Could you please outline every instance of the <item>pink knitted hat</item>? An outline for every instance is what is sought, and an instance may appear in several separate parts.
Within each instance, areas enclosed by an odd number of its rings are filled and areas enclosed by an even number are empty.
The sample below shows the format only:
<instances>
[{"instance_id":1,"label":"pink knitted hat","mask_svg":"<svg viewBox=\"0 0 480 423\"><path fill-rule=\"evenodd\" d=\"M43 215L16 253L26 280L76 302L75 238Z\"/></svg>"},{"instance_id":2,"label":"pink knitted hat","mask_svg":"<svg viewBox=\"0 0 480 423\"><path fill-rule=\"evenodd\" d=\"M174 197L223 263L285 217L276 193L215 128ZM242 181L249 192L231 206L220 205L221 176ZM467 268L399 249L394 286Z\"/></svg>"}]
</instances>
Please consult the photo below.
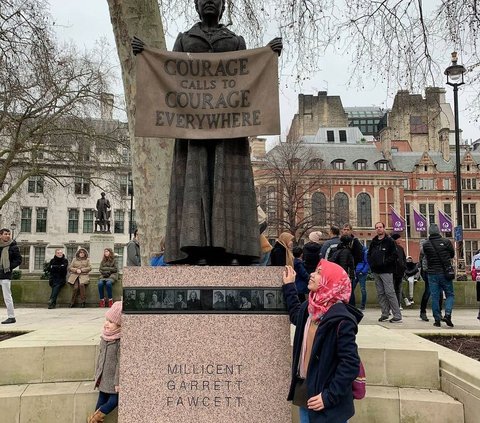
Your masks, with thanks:
<instances>
[{"instance_id":1,"label":"pink knitted hat","mask_svg":"<svg viewBox=\"0 0 480 423\"><path fill-rule=\"evenodd\" d=\"M118 302L114 302L112 306L105 314L106 319L120 326L121 326L122 305L122 301L116 301Z\"/></svg>"}]
</instances>

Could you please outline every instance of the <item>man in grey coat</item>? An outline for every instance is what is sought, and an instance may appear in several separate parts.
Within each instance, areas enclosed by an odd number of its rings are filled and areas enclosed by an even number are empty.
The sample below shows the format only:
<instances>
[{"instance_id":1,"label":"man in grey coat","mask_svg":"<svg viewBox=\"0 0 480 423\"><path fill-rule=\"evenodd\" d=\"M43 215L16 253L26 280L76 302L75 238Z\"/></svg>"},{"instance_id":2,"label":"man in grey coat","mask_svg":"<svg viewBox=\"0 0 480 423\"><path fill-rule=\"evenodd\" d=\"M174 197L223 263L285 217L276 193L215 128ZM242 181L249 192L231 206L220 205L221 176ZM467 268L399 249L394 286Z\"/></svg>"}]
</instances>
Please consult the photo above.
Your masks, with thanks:
<instances>
[{"instance_id":1,"label":"man in grey coat","mask_svg":"<svg viewBox=\"0 0 480 423\"><path fill-rule=\"evenodd\" d=\"M134 232L134 236L131 241L127 244L127 261L126 265L129 266L141 266L140 247L138 237L138 232L137 228Z\"/></svg>"}]
</instances>

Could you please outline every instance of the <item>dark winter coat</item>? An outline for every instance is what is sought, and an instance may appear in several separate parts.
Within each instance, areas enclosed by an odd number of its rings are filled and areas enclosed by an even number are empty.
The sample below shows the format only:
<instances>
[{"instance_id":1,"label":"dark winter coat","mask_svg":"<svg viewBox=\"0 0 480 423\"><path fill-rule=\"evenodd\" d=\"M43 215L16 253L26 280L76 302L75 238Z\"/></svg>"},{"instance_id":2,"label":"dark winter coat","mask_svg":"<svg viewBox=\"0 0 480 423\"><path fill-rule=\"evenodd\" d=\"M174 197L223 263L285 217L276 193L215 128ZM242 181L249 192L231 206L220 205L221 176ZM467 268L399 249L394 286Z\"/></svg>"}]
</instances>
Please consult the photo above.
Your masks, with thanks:
<instances>
[{"instance_id":1,"label":"dark winter coat","mask_svg":"<svg viewBox=\"0 0 480 423\"><path fill-rule=\"evenodd\" d=\"M403 278L406 268L406 255L403 247L399 244L395 243L397 255L396 262L395 261L394 277L399 278Z\"/></svg>"},{"instance_id":2,"label":"dark winter coat","mask_svg":"<svg viewBox=\"0 0 480 423\"><path fill-rule=\"evenodd\" d=\"M0 279L4 279L11 280L12 276L12 271L22 263L22 258L16 241L12 240L11 244L6 247L0 247L0 256L4 248L8 248L9 252L10 270L6 273L3 268L0 268Z\"/></svg>"},{"instance_id":3,"label":"dark winter coat","mask_svg":"<svg viewBox=\"0 0 480 423\"><path fill-rule=\"evenodd\" d=\"M320 411L309 410L309 418L311 423L343 423L354 415L352 384L359 372L360 360L355 339L358 328L358 324L364 315L354 307L339 302L329 309L318 327L312 347L311 357L308 366L306 384L307 382L308 399L321 393L325 408ZM284 284L283 290L291 321L296 327L293 346L292 369L292 377L288 400L292 400L294 395L305 325L308 317L308 301L300 303L293 284Z\"/></svg>"},{"instance_id":4,"label":"dark winter coat","mask_svg":"<svg viewBox=\"0 0 480 423\"><path fill-rule=\"evenodd\" d=\"M284 246L280 243L278 242L277 241L271 251L270 258L270 265L273 266L285 266L286 264L286 250Z\"/></svg>"},{"instance_id":5,"label":"dark winter coat","mask_svg":"<svg viewBox=\"0 0 480 423\"><path fill-rule=\"evenodd\" d=\"M99 273L101 274L101 278L104 279L110 279L113 283L117 281L118 277L118 269L117 264L115 259L114 258L110 261L102 261L99 266Z\"/></svg>"},{"instance_id":6,"label":"dark winter coat","mask_svg":"<svg viewBox=\"0 0 480 423\"><path fill-rule=\"evenodd\" d=\"M120 346L120 340L116 340L108 342L101 338L96 366L95 377L95 388L97 388L102 392L113 394L115 393L115 386L119 386L119 368Z\"/></svg>"},{"instance_id":7,"label":"dark winter coat","mask_svg":"<svg viewBox=\"0 0 480 423\"><path fill-rule=\"evenodd\" d=\"M193 255L200 247L206 255L209 251L217 257L224 255L236 255L254 260L260 257L260 248L257 221L257 206L252 167L250 157L250 149L248 137L233 139L197 140L179 139L175 141L167 219L167 229L165 243L165 259L167 263L188 259L188 253ZM178 35L173 50L180 52L203 53L216 53L242 50L246 49L245 40L222 25L208 36L197 23L189 30Z\"/></svg>"},{"instance_id":8,"label":"dark winter coat","mask_svg":"<svg viewBox=\"0 0 480 423\"><path fill-rule=\"evenodd\" d=\"M303 250L303 257L305 268L308 273L313 273L317 266L320 259L321 244L314 242L309 242L304 245Z\"/></svg>"},{"instance_id":9,"label":"dark winter coat","mask_svg":"<svg viewBox=\"0 0 480 423\"><path fill-rule=\"evenodd\" d=\"M358 238L354 237L352 237L351 247L350 247L353 257L354 261L354 265L357 266L358 263L362 262L363 258L363 250L364 246L363 245Z\"/></svg>"},{"instance_id":10,"label":"dark winter coat","mask_svg":"<svg viewBox=\"0 0 480 423\"><path fill-rule=\"evenodd\" d=\"M419 272L418 263L412 262L407 261L406 263L405 274L408 278L410 276L414 276Z\"/></svg>"},{"instance_id":11,"label":"dark winter coat","mask_svg":"<svg viewBox=\"0 0 480 423\"><path fill-rule=\"evenodd\" d=\"M372 272L377 273L389 273L393 274L397 257L396 245L394 240L387 235L381 240L376 236L373 238L368 251L367 258Z\"/></svg>"},{"instance_id":12,"label":"dark winter coat","mask_svg":"<svg viewBox=\"0 0 480 423\"><path fill-rule=\"evenodd\" d=\"M308 285L310 274L306 270L303 261L299 258L294 258L294 269L296 273L295 280L295 285L299 294L309 294Z\"/></svg>"},{"instance_id":13,"label":"dark winter coat","mask_svg":"<svg viewBox=\"0 0 480 423\"><path fill-rule=\"evenodd\" d=\"M340 242L340 237L336 236L328 240L323 243L320 252L320 259L323 258L328 259L328 257L326 257L327 253L329 250L329 248L333 248L337 246Z\"/></svg>"},{"instance_id":14,"label":"dark winter coat","mask_svg":"<svg viewBox=\"0 0 480 423\"><path fill-rule=\"evenodd\" d=\"M433 234L429 236L428 240L423 243L423 251L427 261L427 273L432 274L443 274L445 271L445 266L451 263L451 260L455 254L453 246L449 239L443 237L439 234ZM438 252L438 256L435 250L434 245Z\"/></svg>"},{"instance_id":15,"label":"dark winter coat","mask_svg":"<svg viewBox=\"0 0 480 423\"><path fill-rule=\"evenodd\" d=\"M56 285L63 285L66 283L66 279L68 268L68 260L63 254L61 258L54 256L50 261L48 269L50 274L49 282L51 286Z\"/></svg>"},{"instance_id":16,"label":"dark winter coat","mask_svg":"<svg viewBox=\"0 0 480 423\"><path fill-rule=\"evenodd\" d=\"M341 243L337 245L337 250L331 256L329 261L334 262L340 266L346 271L352 281L355 275L355 267L353 255L349 247Z\"/></svg>"}]
</instances>

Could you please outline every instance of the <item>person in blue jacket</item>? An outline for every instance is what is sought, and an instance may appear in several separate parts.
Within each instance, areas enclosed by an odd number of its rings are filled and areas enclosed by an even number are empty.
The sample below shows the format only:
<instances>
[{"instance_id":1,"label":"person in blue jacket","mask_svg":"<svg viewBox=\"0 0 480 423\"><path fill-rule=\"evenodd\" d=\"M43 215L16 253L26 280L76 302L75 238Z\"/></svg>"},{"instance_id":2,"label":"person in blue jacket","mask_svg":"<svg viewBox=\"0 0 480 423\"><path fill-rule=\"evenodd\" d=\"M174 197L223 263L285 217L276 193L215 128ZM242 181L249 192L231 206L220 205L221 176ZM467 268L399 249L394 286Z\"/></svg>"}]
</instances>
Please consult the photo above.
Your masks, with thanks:
<instances>
[{"instance_id":1,"label":"person in blue jacket","mask_svg":"<svg viewBox=\"0 0 480 423\"><path fill-rule=\"evenodd\" d=\"M370 267L367 258L368 251L367 247L363 246L363 251L362 260L357 265L355 269L355 278L353 286L353 290L357 286L355 285L360 284L361 294L361 301L360 310L364 311L366 306L367 297L366 284L367 277L370 270Z\"/></svg>"},{"instance_id":2,"label":"person in blue jacket","mask_svg":"<svg viewBox=\"0 0 480 423\"><path fill-rule=\"evenodd\" d=\"M297 246L293 248L294 265L294 269L296 274L295 280L295 284L299 298L301 302L305 301L306 297L309 293L308 288L308 283L310 276L305 267L303 259L303 249Z\"/></svg>"},{"instance_id":3,"label":"person in blue jacket","mask_svg":"<svg viewBox=\"0 0 480 423\"><path fill-rule=\"evenodd\" d=\"M293 346L292 365L292 376L288 399L300 408L300 423L344 423L355 414L353 399L352 384L359 373L360 365L356 337L359 322L363 316L359 310L348 304L351 292L351 282L346 272L335 263L322 259L316 269L311 275L308 286L310 291L308 301L300 302L294 285L295 273L292 267L286 265L283 276L283 291L292 324L296 326Z\"/></svg>"}]
</instances>

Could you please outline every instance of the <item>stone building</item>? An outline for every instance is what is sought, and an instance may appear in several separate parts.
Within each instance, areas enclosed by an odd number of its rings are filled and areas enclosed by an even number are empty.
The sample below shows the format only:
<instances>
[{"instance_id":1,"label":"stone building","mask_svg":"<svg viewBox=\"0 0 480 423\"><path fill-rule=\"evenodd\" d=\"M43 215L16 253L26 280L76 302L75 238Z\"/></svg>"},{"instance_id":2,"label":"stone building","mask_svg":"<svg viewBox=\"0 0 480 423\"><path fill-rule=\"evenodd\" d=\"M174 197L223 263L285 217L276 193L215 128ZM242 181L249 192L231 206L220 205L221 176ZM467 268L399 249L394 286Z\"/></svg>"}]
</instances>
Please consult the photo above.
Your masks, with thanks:
<instances>
[{"instance_id":1,"label":"stone building","mask_svg":"<svg viewBox=\"0 0 480 423\"><path fill-rule=\"evenodd\" d=\"M367 141L358 128L348 127L347 115L338 96L329 96L323 92L317 96L299 95L299 112L294 116L286 143L300 143L303 149L308 149L319 165L300 178L299 185L314 186L306 180L317 179L321 181L309 192L304 195L297 205L297 220L302 223L307 215L319 216L312 228L324 231L331 224L351 223L357 236L367 244L374 235L373 227L376 221L383 221L391 231L391 207L407 219L407 230L401 233L406 249L414 258L418 258L420 240L428 234L415 231L413 219L413 208L424 214L429 222L438 222L438 210L442 211L451 216L454 226L456 221L456 202L454 139L454 122L452 108L445 101L445 91L440 88L427 88L424 96L401 91L397 93L391 110L386 112L381 120L378 140ZM480 208L480 194L478 188L480 173L480 150L474 150L466 145L461 145L462 200L465 257L468 265L472 255L480 246L479 224L476 215ZM259 158L254 162L259 203L268 209L271 222L278 222L285 213L285 205L280 204L281 188L267 173L268 159ZM273 223L269 229L269 237L273 239L285 228ZM273 155L283 146L276 146L266 155ZM347 132L354 128L359 132Z\"/></svg>"},{"instance_id":2,"label":"stone building","mask_svg":"<svg viewBox=\"0 0 480 423\"><path fill-rule=\"evenodd\" d=\"M100 119L93 119L90 123L96 135L87 141L80 136L74 139L66 136L49 139L41 151L35 151L35 158L39 163L41 169L48 169L47 176L30 176L0 210L0 227L6 227L11 229L23 256L23 262L19 269L25 272L42 272L44 262L54 256L54 248L64 248L66 256L71 260L80 246L89 250L91 236L95 230L95 208L101 192L105 192L111 204L111 232L114 237L114 248L120 265L125 262L125 246L129 239L130 226L135 227L135 210L131 195L131 163L127 124L111 118L111 110ZM12 169L7 183L0 188L3 195L9 185L18 180L25 167L25 158L32 160L33 151L26 154L29 157L18 156L16 165ZM99 262L100 258L95 258L94 262Z\"/></svg>"}]
</instances>

